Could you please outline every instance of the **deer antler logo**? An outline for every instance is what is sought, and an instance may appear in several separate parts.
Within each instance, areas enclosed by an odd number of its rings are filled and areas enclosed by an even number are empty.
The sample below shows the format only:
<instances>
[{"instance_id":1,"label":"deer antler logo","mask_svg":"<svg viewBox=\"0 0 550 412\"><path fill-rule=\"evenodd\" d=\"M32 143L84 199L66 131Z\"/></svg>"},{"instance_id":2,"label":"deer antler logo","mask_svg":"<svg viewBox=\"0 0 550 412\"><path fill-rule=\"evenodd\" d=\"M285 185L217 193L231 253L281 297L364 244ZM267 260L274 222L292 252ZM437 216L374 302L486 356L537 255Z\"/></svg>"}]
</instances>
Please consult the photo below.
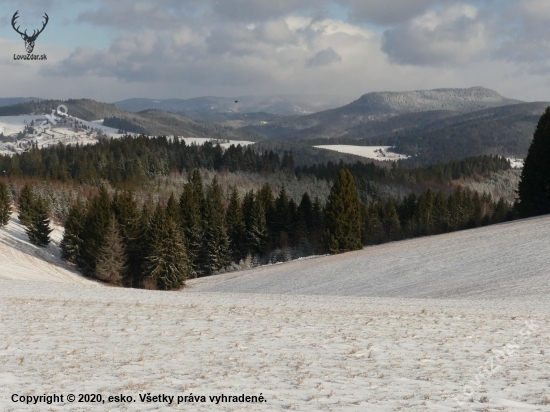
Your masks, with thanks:
<instances>
[{"instance_id":1,"label":"deer antler logo","mask_svg":"<svg viewBox=\"0 0 550 412\"><path fill-rule=\"evenodd\" d=\"M32 35L30 37L27 33L26 29L24 33L19 30L20 25L16 27L16 21L19 16L17 10L12 19L12 26L15 31L22 37L25 42L25 46L28 54L32 53L34 49L36 39L44 29L48 23L49 19L48 15L45 13L44 17L45 19L43 26L40 30L34 30Z\"/></svg>"}]
</instances>

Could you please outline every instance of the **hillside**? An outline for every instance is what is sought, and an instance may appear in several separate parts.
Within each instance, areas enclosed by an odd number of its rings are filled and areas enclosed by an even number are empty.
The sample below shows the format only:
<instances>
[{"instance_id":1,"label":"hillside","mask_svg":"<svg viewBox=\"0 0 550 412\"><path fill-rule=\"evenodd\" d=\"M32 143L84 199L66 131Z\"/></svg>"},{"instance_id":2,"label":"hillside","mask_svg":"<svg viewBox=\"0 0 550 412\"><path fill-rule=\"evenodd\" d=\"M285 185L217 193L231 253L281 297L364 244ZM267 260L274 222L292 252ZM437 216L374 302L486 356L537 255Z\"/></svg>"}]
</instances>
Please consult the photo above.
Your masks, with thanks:
<instances>
[{"instance_id":1,"label":"hillside","mask_svg":"<svg viewBox=\"0 0 550 412\"><path fill-rule=\"evenodd\" d=\"M465 113L490 108L521 103L520 101L506 98L491 90L479 87L465 89L441 89L421 91L401 92L376 92L365 94L357 100L339 108L290 119L283 119L278 122L266 125L262 128L254 128L256 132L274 135L273 129L278 130L277 135L287 139L325 137L329 138L343 136L350 129L365 123L385 121L395 116L412 113L435 112L426 114L428 120L423 120L424 114L408 119L402 127L411 127L430 120L434 116L451 116L457 113Z\"/></svg>"},{"instance_id":2,"label":"hillside","mask_svg":"<svg viewBox=\"0 0 550 412\"><path fill-rule=\"evenodd\" d=\"M487 299L539 296L547 299L550 294L550 275L547 270L550 264L550 245L546 238L550 232L550 216L471 230L366 248L361 251L339 255L302 260L283 265L268 266L243 272L193 280L189 282L190 290L194 292L248 293L357 296L409 298L464 298Z\"/></svg>"},{"instance_id":3,"label":"hillside","mask_svg":"<svg viewBox=\"0 0 550 412\"><path fill-rule=\"evenodd\" d=\"M327 96L323 95L315 96L275 95L277 96L250 96L228 97L216 97L212 96L187 99L159 99L159 100L140 98L129 99L114 103L118 108L132 112L138 112L150 109L156 109L175 113L188 112L196 112L205 114L234 113L242 114L263 112L280 116L302 115L335 108L348 103L350 99L340 96Z\"/></svg>"},{"instance_id":4,"label":"hillside","mask_svg":"<svg viewBox=\"0 0 550 412\"><path fill-rule=\"evenodd\" d=\"M423 127L401 130L362 141L360 144L386 144L394 147L397 152L415 156L416 163L430 163L484 154L496 154L511 157L524 158L531 143L534 131L541 115L550 104L546 102L520 104L488 109L436 121Z\"/></svg>"},{"instance_id":5,"label":"hillside","mask_svg":"<svg viewBox=\"0 0 550 412\"><path fill-rule=\"evenodd\" d=\"M137 133L149 135L175 135L187 137L212 138L220 139L258 141L264 139L252 132L239 130L234 128L222 126L201 121L194 121L179 115L158 110L149 110L138 113L132 113L119 109L115 105L102 103L87 99L61 101L50 100L22 103L16 105L0 107L0 116L14 116L49 113L61 105L65 105L70 116L90 122L103 119L103 125L133 133Z\"/></svg>"},{"instance_id":6,"label":"hillside","mask_svg":"<svg viewBox=\"0 0 550 412\"><path fill-rule=\"evenodd\" d=\"M25 405L12 401L12 394L52 394L62 387L65 394L97 393L103 397L101 410L149 411L172 408L179 403L184 408L183 396L204 396L204 402L193 403L193 410L285 410L318 411L473 410L544 411L550 403L548 391L549 289L548 216L479 230L386 245L344 255L314 259L188 282L192 286L180 293L137 290L69 283L67 276L50 283L42 268L31 265L15 273L12 280L0 279L0 313L4 341L0 349L0 410L74 410L74 403L63 401ZM209 397L223 395L263 396L265 403L219 403ZM139 395L162 393L175 398L143 403ZM132 396L131 402L109 402L110 395ZM9 270L18 266L22 257L3 253L12 264ZM226 293L230 290L255 293Z\"/></svg>"},{"instance_id":7,"label":"hillside","mask_svg":"<svg viewBox=\"0 0 550 412\"><path fill-rule=\"evenodd\" d=\"M46 248L41 248L30 243L24 227L13 213L6 227L0 228L0 280L38 281L45 282L55 282L96 285L96 283L86 279L76 270L64 262L61 258L59 246L64 229L58 225L52 224L53 233L51 233L52 243Z\"/></svg>"},{"instance_id":8,"label":"hillside","mask_svg":"<svg viewBox=\"0 0 550 412\"><path fill-rule=\"evenodd\" d=\"M38 101L43 100L43 99L35 97L30 97L26 98L20 97L13 97L11 98L0 98L0 107L5 106L14 105L16 104L29 102L34 101Z\"/></svg>"}]
</instances>

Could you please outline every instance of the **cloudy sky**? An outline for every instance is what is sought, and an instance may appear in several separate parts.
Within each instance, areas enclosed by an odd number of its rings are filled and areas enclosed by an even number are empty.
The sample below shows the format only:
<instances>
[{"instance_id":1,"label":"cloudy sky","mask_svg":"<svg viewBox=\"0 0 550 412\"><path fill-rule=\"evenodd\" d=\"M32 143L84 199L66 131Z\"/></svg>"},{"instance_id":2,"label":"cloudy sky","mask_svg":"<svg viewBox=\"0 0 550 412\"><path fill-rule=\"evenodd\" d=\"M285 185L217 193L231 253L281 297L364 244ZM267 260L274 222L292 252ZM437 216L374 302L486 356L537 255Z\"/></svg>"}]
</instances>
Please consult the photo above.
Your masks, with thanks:
<instances>
[{"instance_id":1,"label":"cloudy sky","mask_svg":"<svg viewBox=\"0 0 550 412\"><path fill-rule=\"evenodd\" d=\"M33 96L48 98L90 98L110 102L133 97L168 98L188 98L208 95L227 96L283 94L319 95L339 95L354 98L371 91L394 91L438 88L483 86L497 90L506 96L530 101L550 99L550 0L178 0L0 0L0 97ZM18 25L30 31L40 28L42 15L47 12L51 20L36 42L35 54L47 53L47 62L13 61L13 54L25 54L23 39L11 28L11 17L17 9L20 15Z\"/></svg>"}]
</instances>

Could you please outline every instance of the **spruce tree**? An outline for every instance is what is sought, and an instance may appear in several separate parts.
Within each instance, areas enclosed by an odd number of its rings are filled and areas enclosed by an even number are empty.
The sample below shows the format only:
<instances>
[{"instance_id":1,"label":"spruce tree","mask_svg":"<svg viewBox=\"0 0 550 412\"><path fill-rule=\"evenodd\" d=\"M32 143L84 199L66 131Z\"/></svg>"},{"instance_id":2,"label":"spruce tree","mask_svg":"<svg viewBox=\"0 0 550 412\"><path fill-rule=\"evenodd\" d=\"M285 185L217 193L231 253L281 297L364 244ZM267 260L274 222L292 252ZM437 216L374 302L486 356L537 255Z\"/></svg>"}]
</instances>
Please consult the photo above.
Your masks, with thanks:
<instances>
[{"instance_id":1,"label":"spruce tree","mask_svg":"<svg viewBox=\"0 0 550 412\"><path fill-rule=\"evenodd\" d=\"M4 182L0 182L0 227L8 224L11 213L11 209L12 205L10 196L6 185Z\"/></svg>"},{"instance_id":2,"label":"spruce tree","mask_svg":"<svg viewBox=\"0 0 550 412\"><path fill-rule=\"evenodd\" d=\"M391 241L399 240L401 237L401 228L399 216L397 212L395 201L393 199L389 199L386 203L383 209L383 214L382 221L386 235L388 240Z\"/></svg>"},{"instance_id":3,"label":"spruce tree","mask_svg":"<svg viewBox=\"0 0 550 412\"><path fill-rule=\"evenodd\" d=\"M436 234L439 234L447 232L449 227L449 218L448 205L444 195L442 191L439 191L436 195L434 200L433 215L433 220L434 230Z\"/></svg>"},{"instance_id":4,"label":"spruce tree","mask_svg":"<svg viewBox=\"0 0 550 412\"><path fill-rule=\"evenodd\" d=\"M188 258L190 263L190 271L189 278L195 278L202 275L203 257L203 244L204 234L202 214L201 210L202 192L198 192L198 185L193 185L189 183L184 186L183 191L180 197L180 210L181 222L180 222L187 245ZM202 184L199 186L202 188Z\"/></svg>"},{"instance_id":5,"label":"spruce tree","mask_svg":"<svg viewBox=\"0 0 550 412\"><path fill-rule=\"evenodd\" d=\"M267 239L268 231L265 216L265 212L260 201L254 196L252 191L247 194L247 195L243 201L243 213L245 221L245 240L247 247L248 253L254 256L262 256Z\"/></svg>"},{"instance_id":6,"label":"spruce tree","mask_svg":"<svg viewBox=\"0 0 550 412\"><path fill-rule=\"evenodd\" d=\"M156 288L166 290L179 289L184 285L189 273L189 265L185 246L185 242L181 235L181 232L172 219L168 218L164 209L158 204L151 221L147 236L147 250L142 267L144 285L151 287L152 283Z\"/></svg>"},{"instance_id":7,"label":"spruce tree","mask_svg":"<svg viewBox=\"0 0 550 412\"><path fill-rule=\"evenodd\" d=\"M499 223L504 222L511 219L511 208L506 202L503 198L500 198L494 208L493 215L492 213L491 219L492 223Z\"/></svg>"},{"instance_id":8,"label":"spruce tree","mask_svg":"<svg viewBox=\"0 0 550 412\"><path fill-rule=\"evenodd\" d=\"M238 263L242 259L246 258L246 251L244 241L245 227L241 205L236 185L234 186L231 195L226 213L226 222L228 237L229 235L231 253L234 261Z\"/></svg>"},{"instance_id":9,"label":"spruce tree","mask_svg":"<svg viewBox=\"0 0 550 412\"><path fill-rule=\"evenodd\" d=\"M41 247L46 247L51 241L49 236L52 231L50 227L50 221L48 216L48 212L45 201L40 196L34 200L32 213L29 218L26 230L28 236L31 243Z\"/></svg>"},{"instance_id":10,"label":"spruce tree","mask_svg":"<svg viewBox=\"0 0 550 412\"><path fill-rule=\"evenodd\" d=\"M30 224L30 220L33 213L33 209L35 201L35 197L31 186L26 183L19 195L18 201L19 207L19 211L18 218L22 224L26 226Z\"/></svg>"},{"instance_id":11,"label":"spruce tree","mask_svg":"<svg viewBox=\"0 0 550 412\"><path fill-rule=\"evenodd\" d=\"M100 249L103 243L109 227L111 219L111 201L106 188L102 186L100 189L99 194L90 201L87 210L87 215L85 221L85 225L82 236L83 245L80 264L83 271L89 275L93 275L95 271Z\"/></svg>"},{"instance_id":12,"label":"spruce tree","mask_svg":"<svg viewBox=\"0 0 550 412\"><path fill-rule=\"evenodd\" d=\"M134 197L133 193L129 191L125 191L121 193L117 192L113 198L112 205L113 212L119 228L127 258L127 270L124 272L126 276L122 281L123 286L138 287L141 275L141 266L143 262L143 237L148 227L148 210L146 205L143 206L147 209L143 221L141 221L141 215Z\"/></svg>"},{"instance_id":13,"label":"spruce tree","mask_svg":"<svg viewBox=\"0 0 550 412\"><path fill-rule=\"evenodd\" d=\"M300 204L297 211L298 215L299 225L300 229L304 230L308 235L312 233L315 225L314 220L314 215L313 204L309 195L306 191L302 197Z\"/></svg>"},{"instance_id":14,"label":"spruce tree","mask_svg":"<svg viewBox=\"0 0 550 412\"><path fill-rule=\"evenodd\" d=\"M374 203L369 205L364 205L362 209L363 214L362 219L363 224L362 239L364 245L374 245L378 244L382 241L384 230L380 216L378 208Z\"/></svg>"},{"instance_id":15,"label":"spruce tree","mask_svg":"<svg viewBox=\"0 0 550 412\"><path fill-rule=\"evenodd\" d=\"M166 204L166 210L167 216L173 220L176 224L181 224L181 220L180 209L178 204L176 200L175 201L174 193L172 192Z\"/></svg>"},{"instance_id":16,"label":"spruce tree","mask_svg":"<svg viewBox=\"0 0 550 412\"><path fill-rule=\"evenodd\" d=\"M347 169L341 169L337 176L328 198L324 213L324 231L323 238L327 252L332 254L361 249L362 248L361 235L362 224L361 219L361 204L358 197L353 177Z\"/></svg>"},{"instance_id":17,"label":"spruce tree","mask_svg":"<svg viewBox=\"0 0 550 412\"><path fill-rule=\"evenodd\" d=\"M428 235L432 233L434 223L433 220L433 204L435 197L434 193L429 189L419 197L417 202L417 206L415 214L415 219L417 226L418 234L422 236ZM396 240L393 237L392 240Z\"/></svg>"},{"instance_id":18,"label":"spruce tree","mask_svg":"<svg viewBox=\"0 0 550 412\"><path fill-rule=\"evenodd\" d=\"M274 233L278 224L276 216L275 204L275 200L272 189L268 183L265 183L256 195L256 197L260 203L265 213L265 218L268 230L270 233Z\"/></svg>"},{"instance_id":19,"label":"spruce tree","mask_svg":"<svg viewBox=\"0 0 550 412\"><path fill-rule=\"evenodd\" d=\"M76 201L70 208L67 219L64 226L64 234L60 245L62 257L66 260L77 265L81 258L83 244L82 235L85 227L86 211L85 206L80 201Z\"/></svg>"},{"instance_id":20,"label":"spruce tree","mask_svg":"<svg viewBox=\"0 0 550 412\"><path fill-rule=\"evenodd\" d=\"M313 203L312 218L313 227L312 234L312 243L316 253L320 252L322 248L322 235L324 231L323 222L323 208L320 200L318 196L316 196Z\"/></svg>"},{"instance_id":21,"label":"spruce tree","mask_svg":"<svg viewBox=\"0 0 550 412\"><path fill-rule=\"evenodd\" d=\"M120 234L120 229L115 216L113 216L105 236L103 244L99 250L99 256L95 271L96 278L112 284L121 285L122 281L126 274L125 272L127 268L126 264L127 258L122 237Z\"/></svg>"},{"instance_id":22,"label":"spruce tree","mask_svg":"<svg viewBox=\"0 0 550 412\"><path fill-rule=\"evenodd\" d=\"M229 246L229 240L226 227L222 190L215 176L213 180L208 187L205 202L205 231L203 247L204 255L204 264L203 268L206 275L210 275L229 265L231 260Z\"/></svg>"},{"instance_id":23,"label":"spruce tree","mask_svg":"<svg viewBox=\"0 0 550 412\"><path fill-rule=\"evenodd\" d=\"M518 198L516 206L519 216L524 218L534 216L542 215L550 213L550 106L539 120L532 142L525 160L518 189Z\"/></svg>"}]
</instances>

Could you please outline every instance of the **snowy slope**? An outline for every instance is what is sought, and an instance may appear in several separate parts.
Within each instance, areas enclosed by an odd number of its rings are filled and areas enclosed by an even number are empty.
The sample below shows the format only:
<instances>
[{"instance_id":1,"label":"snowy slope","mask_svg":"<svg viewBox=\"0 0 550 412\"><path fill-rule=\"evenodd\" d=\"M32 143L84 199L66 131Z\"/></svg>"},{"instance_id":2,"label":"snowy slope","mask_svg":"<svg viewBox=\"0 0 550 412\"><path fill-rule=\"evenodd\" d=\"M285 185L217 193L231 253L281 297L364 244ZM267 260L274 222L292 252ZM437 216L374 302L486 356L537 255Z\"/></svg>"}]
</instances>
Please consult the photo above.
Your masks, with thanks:
<instances>
[{"instance_id":1,"label":"snowy slope","mask_svg":"<svg viewBox=\"0 0 550 412\"><path fill-rule=\"evenodd\" d=\"M394 161L408 158L408 156L390 152L391 146L364 146L342 145L322 145L313 147L344 153L351 154L371 159L382 161Z\"/></svg>"},{"instance_id":2,"label":"snowy slope","mask_svg":"<svg viewBox=\"0 0 550 412\"><path fill-rule=\"evenodd\" d=\"M37 144L39 148L54 146L60 143L67 145L78 144L83 145L94 144L98 142L98 135L102 134L112 138L120 138L122 135L118 133L118 130L107 126L103 126L103 120L86 121L73 117L67 117L72 122L76 121L80 124L94 130L90 134L88 130L75 131L73 127L65 127L57 117L55 127L50 127L52 123L48 123L48 127L42 127L38 129L43 133L37 137L30 135L28 137L17 140L16 135L26 129L24 128L32 123L39 125L48 120L45 115L22 115L20 116L0 116L0 133L4 133L6 142L0 142L0 155L10 155L24 151L30 147L30 143ZM229 140L219 144L224 148L228 148L231 144L245 146L255 143L250 141ZM196 144L201 145L208 141L212 141L212 139L206 138L187 137L182 139L189 144Z\"/></svg>"},{"instance_id":3,"label":"snowy slope","mask_svg":"<svg viewBox=\"0 0 550 412\"><path fill-rule=\"evenodd\" d=\"M36 144L41 148L50 146L54 146L60 143L68 145L79 143L80 144L95 144L98 140L98 135L102 134L107 136L116 138L121 136L117 130L103 125L103 121L101 120L90 122L69 116L67 119L69 123L65 126L61 123L62 119L58 117L52 118L56 123L54 126L51 121L52 117L48 118L44 115L21 115L19 116L0 116L0 133L4 134L5 138L5 142L0 142L0 154L4 155L7 154L19 153L28 149L30 143ZM31 134L23 138L18 139L17 134L24 131L25 127L35 123L39 132L37 136ZM90 133L86 130L75 131L73 125L75 121L94 130Z\"/></svg>"},{"instance_id":4,"label":"snowy slope","mask_svg":"<svg viewBox=\"0 0 550 412\"><path fill-rule=\"evenodd\" d=\"M549 371L550 338L549 247L550 217L545 217L458 233L385 245L343 255L312 259L239 273L190 281L191 287L183 292L156 292L75 284L75 276L66 273L55 282L30 282L26 280L0 280L0 411L82 410L131 411L211 410L230 411L428 411L548 411L550 406ZM28 266L22 253L29 248L13 219L7 229L0 230L0 274L11 269L18 279L51 279L44 262L36 255ZM264 395L265 404L224 403L216 405L208 397L222 395ZM13 395L65 394L64 401L26 405L12 400ZM105 404L68 402L67 394L101 394ZM142 403L139 395L174 395L173 402ZM177 396L205 396L205 402L177 405ZM108 402L109 395L133 396L133 402ZM51 249L52 267L59 263L57 252ZM265 293L226 294L230 290ZM197 293L212 289L218 293ZM423 296L429 299L406 299Z\"/></svg>"},{"instance_id":5,"label":"snowy slope","mask_svg":"<svg viewBox=\"0 0 550 412\"><path fill-rule=\"evenodd\" d=\"M346 254L310 259L206 278L189 281L192 291L203 292L236 292L281 294L365 296L418 298L463 298L490 299L530 296L543 296L547 300L550 295L550 244L550 216L449 234L386 244Z\"/></svg>"},{"instance_id":6,"label":"snowy slope","mask_svg":"<svg viewBox=\"0 0 550 412\"><path fill-rule=\"evenodd\" d=\"M475 301L385 299L359 297L232 294L169 293L78 285L0 280L0 411L170 411L174 410L221 411L398 411L548 411L550 399L549 378L550 305L533 300ZM12 402L11 395L40 395L45 394L102 394L105 404L58 402L51 404L26 405ZM138 396L149 393L175 396L204 395L207 401L194 404L141 403ZM264 395L266 402L261 404L210 403L208 396L221 395ZM135 402L109 403L107 397L121 394L134 397ZM512 342L515 346L497 363L494 358ZM490 377L479 376L484 367L498 370ZM532 333L526 328L525 321L537 325ZM469 410L470 399L478 402ZM465 385L470 386L465 397Z\"/></svg>"},{"instance_id":7,"label":"snowy slope","mask_svg":"<svg viewBox=\"0 0 550 412\"><path fill-rule=\"evenodd\" d=\"M20 223L15 214L13 214L7 226L0 229L0 279L73 283L95 285L95 283L84 278L75 270L68 265L61 259L59 245L63 232L62 226L51 224L53 231L50 236L53 242L46 248L40 248L30 243L24 227Z\"/></svg>"}]
</instances>

